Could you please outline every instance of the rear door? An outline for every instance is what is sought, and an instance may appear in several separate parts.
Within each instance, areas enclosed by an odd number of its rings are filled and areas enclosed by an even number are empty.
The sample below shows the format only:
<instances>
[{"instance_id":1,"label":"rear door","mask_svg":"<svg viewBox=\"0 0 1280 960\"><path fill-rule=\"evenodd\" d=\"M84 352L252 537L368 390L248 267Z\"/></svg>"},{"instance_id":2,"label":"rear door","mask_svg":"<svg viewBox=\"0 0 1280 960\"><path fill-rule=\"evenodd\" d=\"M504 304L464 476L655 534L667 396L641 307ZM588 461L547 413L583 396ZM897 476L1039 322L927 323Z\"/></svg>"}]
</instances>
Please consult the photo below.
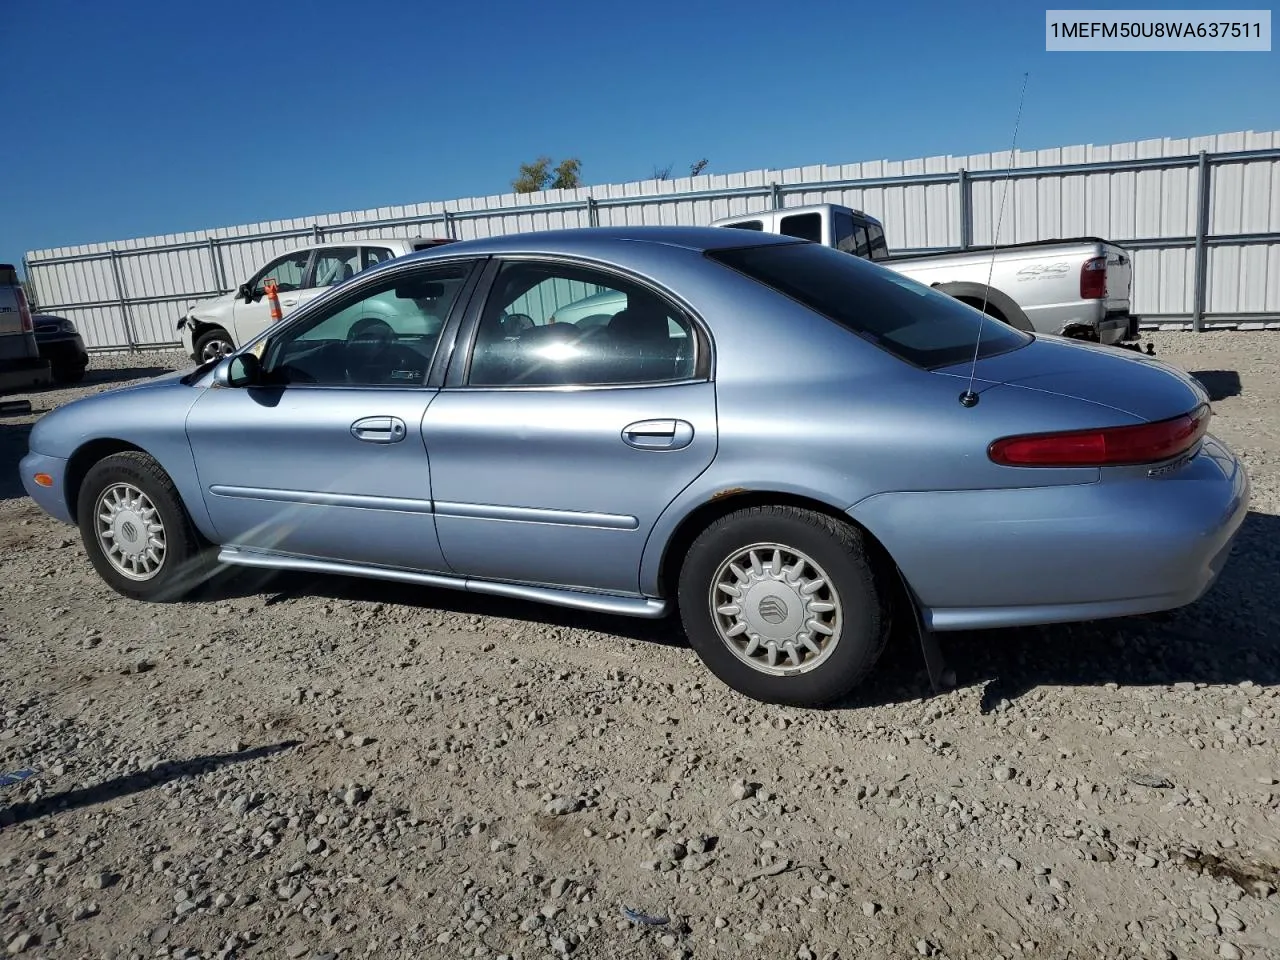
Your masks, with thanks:
<instances>
[{"instance_id":1,"label":"rear door","mask_svg":"<svg viewBox=\"0 0 1280 960\"><path fill-rule=\"evenodd\" d=\"M548 260L514 260L498 264L487 298L474 306L468 324L474 332L461 338L445 387L427 410L422 431L432 458L432 487L440 546L451 568L464 576L637 594L643 548L660 513L712 462L717 446L715 395L710 373L710 341L695 321L672 303L635 282L602 269ZM556 311L583 298L612 292L626 298L626 306L603 325L584 328L554 319ZM518 313L530 321L516 328L502 321Z\"/></svg>"}]
</instances>

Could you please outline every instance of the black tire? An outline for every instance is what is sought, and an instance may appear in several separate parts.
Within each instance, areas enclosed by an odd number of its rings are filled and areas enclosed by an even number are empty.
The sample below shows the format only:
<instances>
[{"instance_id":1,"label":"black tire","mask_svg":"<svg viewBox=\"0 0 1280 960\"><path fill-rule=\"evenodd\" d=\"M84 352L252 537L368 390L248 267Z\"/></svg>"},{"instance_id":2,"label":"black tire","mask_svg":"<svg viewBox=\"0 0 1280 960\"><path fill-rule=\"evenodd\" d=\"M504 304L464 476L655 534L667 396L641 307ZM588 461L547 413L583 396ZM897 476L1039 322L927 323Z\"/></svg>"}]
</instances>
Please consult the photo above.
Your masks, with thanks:
<instances>
[{"instance_id":1,"label":"black tire","mask_svg":"<svg viewBox=\"0 0 1280 960\"><path fill-rule=\"evenodd\" d=\"M881 656L888 639L891 621L889 584L868 550L861 530L815 511L786 506L762 506L740 510L715 521L695 539L684 559L678 579L678 603L685 631L696 653L713 674L737 692L766 703L815 707L844 697L865 679ZM766 673L749 665L722 640L710 598L718 568L737 552L758 543L774 543L803 552L823 570L839 596L841 624L831 653L807 672L782 675Z\"/></svg>"},{"instance_id":2,"label":"black tire","mask_svg":"<svg viewBox=\"0 0 1280 960\"><path fill-rule=\"evenodd\" d=\"M53 368L51 372L54 380L58 383L75 383L83 380L86 372L86 366L62 366Z\"/></svg>"},{"instance_id":3,"label":"black tire","mask_svg":"<svg viewBox=\"0 0 1280 960\"><path fill-rule=\"evenodd\" d=\"M145 453L126 451L101 459L89 469L79 490L77 502L77 518L83 544L96 571L117 592L132 599L154 602L173 602L185 598L207 580L216 564L213 547L197 531L171 479L154 459ZM155 507L164 531L165 550L158 569L147 579L134 579L121 572L107 556L97 532L99 499L111 486L127 483L146 496Z\"/></svg>"},{"instance_id":4,"label":"black tire","mask_svg":"<svg viewBox=\"0 0 1280 960\"><path fill-rule=\"evenodd\" d=\"M231 337L223 328L214 326L202 331L193 344L193 350L194 358L197 363L202 363L210 358L205 357L205 350L213 343L221 341L230 346L235 347Z\"/></svg>"}]
</instances>

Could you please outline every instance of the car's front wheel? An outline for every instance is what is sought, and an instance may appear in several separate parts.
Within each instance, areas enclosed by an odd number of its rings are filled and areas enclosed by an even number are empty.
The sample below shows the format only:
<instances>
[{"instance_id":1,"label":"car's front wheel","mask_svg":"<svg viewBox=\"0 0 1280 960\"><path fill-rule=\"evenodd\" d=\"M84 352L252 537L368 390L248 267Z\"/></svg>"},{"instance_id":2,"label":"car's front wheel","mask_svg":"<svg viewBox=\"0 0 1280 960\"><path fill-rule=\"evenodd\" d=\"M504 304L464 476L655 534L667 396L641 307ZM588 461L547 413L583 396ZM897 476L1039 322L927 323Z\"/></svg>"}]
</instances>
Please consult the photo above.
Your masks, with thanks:
<instances>
[{"instance_id":1,"label":"car's front wheel","mask_svg":"<svg viewBox=\"0 0 1280 960\"><path fill-rule=\"evenodd\" d=\"M231 337L226 331L219 327L211 327L200 334L196 339L193 345L193 350L197 363L203 363L227 356L233 352L235 347Z\"/></svg>"},{"instance_id":2,"label":"car's front wheel","mask_svg":"<svg viewBox=\"0 0 1280 960\"><path fill-rule=\"evenodd\" d=\"M98 574L117 592L133 599L161 602L180 600L206 580L213 564L212 549L195 528L172 480L151 456L137 451L125 451L103 458L89 469L79 490L77 505L78 524L86 551Z\"/></svg>"},{"instance_id":3,"label":"car's front wheel","mask_svg":"<svg viewBox=\"0 0 1280 960\"><path fill-rule=\"evenodd\" d=\"M847 694L867 676L884 650L889 631L888 590L860 530L818 512L787 506L763 506L740 510L715 521L695 539L684 560L679 577L678 601L685 630L693 648L709 669L731 688L763 702L818 707Z\"/></svg>"}]
</instances>

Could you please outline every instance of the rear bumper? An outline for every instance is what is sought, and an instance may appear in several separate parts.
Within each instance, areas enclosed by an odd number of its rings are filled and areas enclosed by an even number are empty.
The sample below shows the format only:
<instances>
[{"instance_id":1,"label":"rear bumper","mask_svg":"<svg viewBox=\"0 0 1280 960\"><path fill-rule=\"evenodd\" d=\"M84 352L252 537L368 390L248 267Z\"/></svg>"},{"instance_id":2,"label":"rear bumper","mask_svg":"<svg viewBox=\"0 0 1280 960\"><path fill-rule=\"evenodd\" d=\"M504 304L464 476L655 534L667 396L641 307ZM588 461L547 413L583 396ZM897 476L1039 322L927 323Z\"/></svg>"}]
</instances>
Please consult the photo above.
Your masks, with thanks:
<instances>
[{"instance_id":1,"label":"rear bumper","mask_svg":"<svg viewBox=\"0 0 1280 960\"><path fill-rule=\"evenodd\" d=\"M41 357L25 359L0 361L0 392L15 391L46 386L52 382L50 365L47 359Z\"/></svg>"},{"instance_id":2,"label":"rear bumper","mask_svg":"<svg viewBox=\"0 0 1280 960\"><path fill-rule=\"evenodd\" d=\"M1135 338L1137 334L1137 319L1126 312L1108 314L1098 323L1097 328L1100 343L1108 345Z\"/></svg>"},{"instance_id":3,"label":"rear bumper","mask_svg":"<svg viewBox=\"0 0 1280 960\"><path fill-rule=\"evenodd\" d=\"M66 459L48 456L30 451L19 463L20 478L27 495L44 511L56 519L65 523L75 524L68 508L64 491L65 476L68 463ZM34 478L38 473L48 474L52 479L52 485L48 487L41 486L35 483Z\"/></svg>"},{"instance_id":4,"label":"rear bumper","mask_svg":"<svg viewBox=\"0 0 1280 960\"><path fill-rule=\"evenodd\" d=\"M1209 436L1192 460L1160 477L1149 477L1140 468L1078 485L996 490L897 493L872 497L849 510L851 516L878 537L901 568L921 604L926 624L935 630L977 629L1099 619L1168 610L1194 602L1208 590L1222 569L1248 509L1249 481L1241 464L1220 442Z\"/></svg>"},{"instance_id":5,"label":"rear bumper","mask_svg":"<svg viewBox=\"0 0 1280 960\"><path fill-rule=\"evenodd\" d=\"M83 367L88 365L89 357L82 339L79 335L61 337L54 339L37 339L41 356L49 361L51 367Z\"/></svg>"}]
</instances>

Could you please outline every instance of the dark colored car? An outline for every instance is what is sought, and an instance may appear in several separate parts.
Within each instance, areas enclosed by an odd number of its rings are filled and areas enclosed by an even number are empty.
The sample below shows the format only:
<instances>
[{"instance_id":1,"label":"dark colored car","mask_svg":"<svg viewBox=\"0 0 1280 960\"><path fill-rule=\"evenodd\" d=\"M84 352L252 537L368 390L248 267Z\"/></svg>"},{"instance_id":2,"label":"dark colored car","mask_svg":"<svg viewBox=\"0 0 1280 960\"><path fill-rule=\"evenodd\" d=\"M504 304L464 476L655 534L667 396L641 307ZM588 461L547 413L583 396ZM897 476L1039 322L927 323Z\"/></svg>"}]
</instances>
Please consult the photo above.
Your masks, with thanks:
<instances>
[{"instance_id":1,"label":"dark colored car","mask_svg":"<svg viewBox=\"0 0 1280 960\"><path fill-rule=\"evenodd\" d=\"M78 382L83 379L89 360L85 344L74 323L69 319L47 314L36 314L33 319L35 336L41 358L49 361L54 381L60 383Z\"/></svg>"},{"instance_id":2,"label":"dark colored car","mask_svg":"<svg viewBox=\"0 0 1280 960\"><path fill-rule=\"evenodd\" d=\"M26 296L13 265L0 262L0 392L30 389L47 385L50 381L49 363L40 355L33 331L33 320Z\"/></svg>"}]
</instances>

